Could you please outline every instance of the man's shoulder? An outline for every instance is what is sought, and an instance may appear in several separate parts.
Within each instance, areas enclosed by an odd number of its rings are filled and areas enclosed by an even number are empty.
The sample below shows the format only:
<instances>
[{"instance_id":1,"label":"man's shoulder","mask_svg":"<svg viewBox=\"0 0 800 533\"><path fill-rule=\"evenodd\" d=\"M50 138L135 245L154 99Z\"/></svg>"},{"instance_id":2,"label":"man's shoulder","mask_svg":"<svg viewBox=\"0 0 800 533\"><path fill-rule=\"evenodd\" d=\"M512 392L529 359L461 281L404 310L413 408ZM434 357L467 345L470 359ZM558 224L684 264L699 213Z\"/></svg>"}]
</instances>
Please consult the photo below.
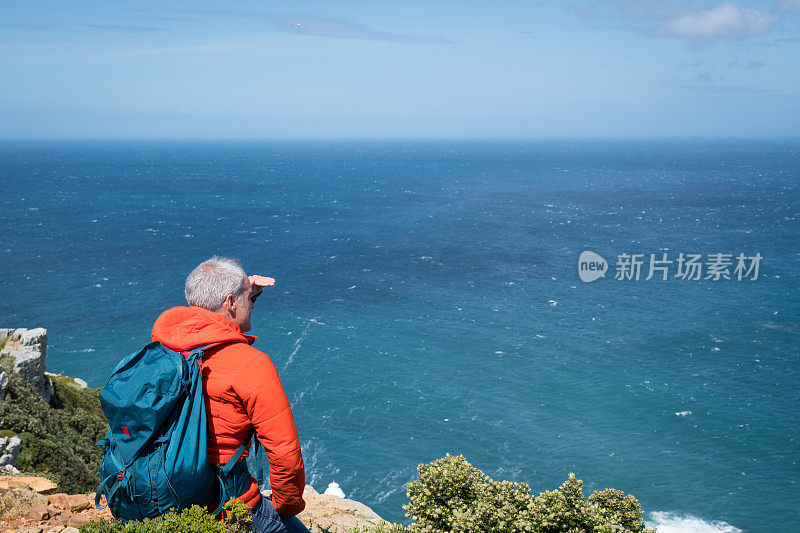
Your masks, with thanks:
<instances>
[{"instance_id":1,"label":"man's shoulder","mask_svg":"<svg viewBox=\"0 0 800 533\"><path fill-rule=\"evenodd\" d=\"M245 343L233 343L222 347L216 354L211 356L205 364L211 374L217 374L217 379L228 380L228 385L233 386L239 396L260 395L265 387L270 387L280 380L275 366L267 354Z\"/></svg>"},{"instance_id":2,"label":"man's shoulder","mask_svg":"<svg viewBox=\"0 0 800 533\"><path fill-rule=\"evenodd\" d=\"M241 363L262 361L271 363L271 360L267 354L256 348L244 342L237 342L228 344L222 346L217 353L221 356L226 357L235 357L240 360Z\"/></svg>"}]
</instances>

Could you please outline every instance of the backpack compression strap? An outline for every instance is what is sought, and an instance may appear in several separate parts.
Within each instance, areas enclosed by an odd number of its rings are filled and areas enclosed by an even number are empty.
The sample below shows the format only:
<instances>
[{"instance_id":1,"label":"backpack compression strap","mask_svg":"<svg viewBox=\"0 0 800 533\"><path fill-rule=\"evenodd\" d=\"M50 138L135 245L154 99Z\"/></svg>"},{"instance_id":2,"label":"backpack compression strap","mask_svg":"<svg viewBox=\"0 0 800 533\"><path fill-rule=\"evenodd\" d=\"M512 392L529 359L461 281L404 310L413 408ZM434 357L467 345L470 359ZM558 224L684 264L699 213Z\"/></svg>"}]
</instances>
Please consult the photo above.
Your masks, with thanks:
<instances>
[{"instance_id":1,"label":"backpack compression strap","mask_svg":"<svg viewBox=\"0 0 800 533\"><path fill-rule=\"evenodd\" d=\"M227 478L232 470L239 461L243 454L250 444L253 436L252 432L223 467L222 464L218 469L217 476L220 482L221 492L220 502L217 508L212 514L217 515L222 511L225 504L230 498L235 497L228 495L224 480L224 478Z\"/></svg>"},{"instance_id":2,"label":"backpack compression strap","mask_svg":"<svg viewBox=\"0 0 800 533\"><path fill-rule=\"evenodd\" d=\"M126 472L127 466L120 463L113 452L109 451L108 455L119 470L117 473L111 474L101 481L95 496L95 507L98 509L106 509L100 506L101 495L105 495L107 500L107 505L119 489L125 484L127 484L129 493L132 493L132 489L130 475L126 481ZM97 445L106 446L110 446L110 440L106 437L97 443Z\"/></svg>"}]
</instances>

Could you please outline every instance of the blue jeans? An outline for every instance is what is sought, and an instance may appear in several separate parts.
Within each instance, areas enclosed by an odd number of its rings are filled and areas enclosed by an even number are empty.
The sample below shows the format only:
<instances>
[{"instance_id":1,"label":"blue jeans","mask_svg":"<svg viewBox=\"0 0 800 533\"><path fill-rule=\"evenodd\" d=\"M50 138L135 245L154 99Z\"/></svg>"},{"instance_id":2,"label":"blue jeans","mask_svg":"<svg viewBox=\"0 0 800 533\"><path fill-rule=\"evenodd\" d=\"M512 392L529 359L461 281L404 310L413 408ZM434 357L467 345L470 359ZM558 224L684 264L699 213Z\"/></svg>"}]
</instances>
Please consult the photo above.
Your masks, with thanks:
<instances>
[{"instance_id":1,"label":"blue jeans","mask_svg":"<svg viewBox=\"0 0 800 533\"><path fill-rule=\"evenodd\" d=\"M252 520L252 529L254 533L310 533L309 531L297 517L283 517L276 512L270 499L262 497L258 505L253 509Z\"/></svg>"}]
</instances>

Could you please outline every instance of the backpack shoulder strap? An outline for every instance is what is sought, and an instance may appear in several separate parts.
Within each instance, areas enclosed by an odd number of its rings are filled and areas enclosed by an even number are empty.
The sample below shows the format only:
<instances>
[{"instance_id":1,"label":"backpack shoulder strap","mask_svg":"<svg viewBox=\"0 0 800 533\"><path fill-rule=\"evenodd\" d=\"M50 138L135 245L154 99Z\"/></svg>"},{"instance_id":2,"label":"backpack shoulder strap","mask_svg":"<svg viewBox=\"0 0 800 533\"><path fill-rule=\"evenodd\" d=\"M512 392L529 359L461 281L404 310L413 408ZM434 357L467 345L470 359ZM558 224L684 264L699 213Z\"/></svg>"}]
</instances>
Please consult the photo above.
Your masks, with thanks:
<instances>
[{"instance_id":1,"label":"backpack shoulder strap","mask_svg":"<svg viewBox=\"0 0 800 533\"><path fill-rule=\"evenodd\" d=\"M224 341L222 342L212 343L189 350L178 352L182 355L188 360L192 357L197 357L200 362L208 349L213 348L235 343L237 341Z\"/></svg>"}]
</instances>

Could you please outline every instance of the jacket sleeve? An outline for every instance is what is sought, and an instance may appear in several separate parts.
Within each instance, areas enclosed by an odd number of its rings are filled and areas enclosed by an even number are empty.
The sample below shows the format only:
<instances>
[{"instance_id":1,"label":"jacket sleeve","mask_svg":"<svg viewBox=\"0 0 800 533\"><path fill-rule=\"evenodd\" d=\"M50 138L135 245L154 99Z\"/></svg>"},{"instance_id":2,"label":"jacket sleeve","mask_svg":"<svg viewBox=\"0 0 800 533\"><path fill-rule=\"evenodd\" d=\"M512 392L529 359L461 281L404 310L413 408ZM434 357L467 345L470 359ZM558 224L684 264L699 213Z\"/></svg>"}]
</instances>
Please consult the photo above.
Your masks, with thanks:
<instances>
[{"instance_id":1,"label":"jacket sleeve","mask_svg":"<svg viewBox=\"0 0 800 533\"><path fill-rule=\"evenodd\" d=\"M259 356L246 365L233 385L234 391L242 399L245 410L255 429L257 439L265 448L269 463L269 474L272 493L272 500L275 510L283 516L293 516L305 509L305 503L302 497L305 481L304 468L299 440L291 409L274 365L265 354L259 352Z\"/></svg>"}]
</instances>

